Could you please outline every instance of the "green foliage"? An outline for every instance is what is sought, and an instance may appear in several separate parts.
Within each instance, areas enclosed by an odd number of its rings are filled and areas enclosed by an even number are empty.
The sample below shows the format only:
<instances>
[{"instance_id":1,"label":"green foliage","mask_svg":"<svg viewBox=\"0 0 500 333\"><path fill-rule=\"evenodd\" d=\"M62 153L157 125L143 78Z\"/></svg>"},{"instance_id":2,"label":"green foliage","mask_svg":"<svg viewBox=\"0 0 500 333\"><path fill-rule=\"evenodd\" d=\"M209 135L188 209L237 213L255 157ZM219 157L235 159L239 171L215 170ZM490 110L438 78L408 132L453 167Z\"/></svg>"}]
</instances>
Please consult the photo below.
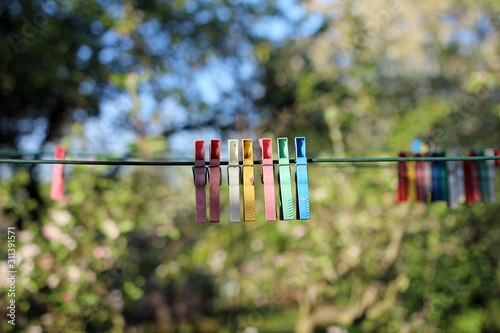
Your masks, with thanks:
<instances>
[{"instance_id":1,"label":"green foliage","mask_svg":"<svg viewBox=\"0 0 500 333\"><path fill-rule=\"evenodd\" d=\"M67 167L66 200L56 203L49 200L49 185L38 181L36 169L14 168L0 183L1 226L16 226L18 239L18 328L48 331L242 331L253 326L264 332L315 332L334 325L351 332L499 332L500 290L498 205L477 204L450 211L444 203L395 205L397 169L390 165L368 168L345 165L309 165L312 220L265 222L262 187L256 183L257 223L228 224L228 192L224 180L221 190L221 224L195 224L192 176L188 168L134 167ZM243 2L113 2L109 8L93 2L57 2L57 11L34 38L14 56L7 38L0 39L2 112L0 116L1 143L16 144L26 131L23 120L49 119L44 142L71 129L66 142L83 135L83 121L73 122L71 110L82 108L86 116L98 114L98 103L112 96L126 96L131 101L120 129L132 129L138 139L128 145L129 154L161 159L169 153L168 137L178 131L210 127L229 135L252 135L250 122L259 123L257 137L307 136L308 156L392 156L401 150L408 150L411 140L418 135L434 147L482 147L498 145L500 125L498 59L498 2L384 1L328 2L306 1L307 14L320 16L316 31L291 33L280 43L252 33L252 22L272 18L281 19L296 29L308 15L295 21L274 3L264 6ZM226 92L220 104L211 105L192 92L191 75L215 60L230 63L238 91ZM150 91L157 104L172 96L186 111L186 125L168 127L155 110L148 120L142 112L144 91ZM24 26L18 15L32 15L36 7L14 16L6 5L0 5L1 37ZM106 32L117 37L111 47L117 55L109 62L100 62L97 55L107 47L100 42ZM249 80L240 77L239 66L246 60L260 65ZM87 45L93 53L84 64L76 55L80 46ZM162 86L164 76L172 75L180 85ZM89 93L82 92L81 85L91 80L96 84ZM266 89L263 95L252 93L260 85ZM12 328L2 319L0 331ZM0 292L5 295L6 283L0 280ZM25 69L36 58L40 65ZM6 273L5 261L1 261L0 272ZM141 32L145 25L152 29L148 34ZM7 250L2 239L2 256ZM93 22L102 29L90 29Z\"/></svg>"}]
</instances>

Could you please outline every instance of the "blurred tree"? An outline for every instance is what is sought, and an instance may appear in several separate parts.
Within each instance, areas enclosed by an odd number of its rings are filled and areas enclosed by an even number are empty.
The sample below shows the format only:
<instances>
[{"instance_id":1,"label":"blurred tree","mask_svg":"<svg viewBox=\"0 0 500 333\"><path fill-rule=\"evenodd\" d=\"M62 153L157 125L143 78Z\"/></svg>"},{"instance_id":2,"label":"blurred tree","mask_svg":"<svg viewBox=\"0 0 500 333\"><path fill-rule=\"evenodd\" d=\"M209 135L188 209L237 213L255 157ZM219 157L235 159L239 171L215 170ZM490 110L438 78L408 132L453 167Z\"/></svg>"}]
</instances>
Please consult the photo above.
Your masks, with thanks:
<instances>
[{"instance_id":1,"label":"blurred tree","mask_svg":"<svg viewBox=\"0 0 500 333\"><path fill-rule=\"evenodd\" d=\"M320 23L310 36L299 34L282 47L275 47L266 40L260 41L255 48L257 58L264 69L263 80L266 93L258 103L268 115L262 128L278 136L308 135L308 142L315 142L308 150L317 156L326 151L325 155L373 156L373 151L382 151L393 156L399 150L408 150L412 137L421 136L433 147L446 147L453 144L471 147L496 145L499 140L500 115L498 109L500 105L498 62L500 46L498 36L498 6L492 2L447 4L430 1L384 1L328 2L311 0L307 2L311 17L315 15ZM398 292L407 290L409 280L405 265L399 259L402 242L410 224L421 223L421 214L414 215L402 207L393 208L393 198L383 196L375 201L368 184L376 184L376 192L389 193L391 186L381 178L385 171L374 174L365 170L355 173L355 179L344 172L318 180L322 187L330 179L331 189L320 202L329 205L315 214L321 214L318 235L305 226L309 241L294 245L286 237L286 251L302 256L319 257L313 260L314 266L303 271L306 278L294 280L299 289L294 295L300 309L296 332L313 332L316 326L351 325L381 314L395 306ZM327 243L331 255L321 247ZM400 321L398 325L393 331L402 331ZM435 311L426 317L425 322L435 315ZM485 224L493 222L484 216ZM271 260L261 266L273 265ZM366 331L381 331L380 327ZM437 254L444 250L435 248Z\"/></svg>"},{"instance_id":2,"label":"blurred tree","mask_svg":"<svg viewBox=\"0 0 500 333\"><path fill-rule=\"evenodd\" d=\"M144 136L152 131L155 117L149 115L149 126L139 113L142 99L149 98L154 101L153 114L157 114L156 120L165 136L181 130L208 126L218 129L235 128L235 112L252 112L251 92L254 87L252 80L252 60L249 56L252 49L250 26L255 19L270 10L271 4L217 2L175 1L168 2L158 1L49 1L17 0L0 4L0 43L1 65L0 143L17 147L22 136L33 132L36 125L41 132L40 147L47 141L60 139L64 133L69 134L68 124L100 114L102 103L118 97L130 101L131 106L122 117L126 119L115 128L127 126L139 135ZM171 99L187 110L187 120L181 123L172 121L174 111L160 112L165 98ZM201 74L213 76L207 82L192 80ZM204 96L202 90L209 88L215 96ZM220 77L214 76L219 71Z\"/></svg>"},{"instance_id":3,"label":"blurred tree","mask_svg":"<svg viewBox=\"0 0 500 333\"><path fill-rule=\"evenodd\" d=\"M0 185L0 207L6 222L23 226L21 260L25 274L20 302L20 326L39 326L48 331L72 330L123 330L125 326L160 330L241 331L248 327L271 331L313 332L336 324L352 332L432 332L451 329L458 332L498 331L499 257L498 205L479 204L450 213L444 203L394 206L395 169L381 167L373 169L310 165L312 221L264 223L261 191L257 191L258 222L208 227L192 223L194 207L189 170L184 173L160 170L76 169L68 185L70 201L61 205L34 200L26 192L33 180L22 170ZM307 14L293 16L287 2L219 1L215 3L186 1L162 2L158 1L91 3L54 2L50 20L40 28L40 40L47 28L59 30L58 21L69 23L59 34L78 46L70 56L77 64L64 66L76 76L66 109L86 108L82 119L99 111L98 103L112 95L127 97L125 124L141 137L132 148L145 155L165 152L164 138L179 130L208 126L231 130L240 119L242 128L247 129L254 109L260 114L258 136L307 136L309 156L373 156L375 151L388 156L407 149L414 136L421 136L435 147L461 144L467 147L493 145L499 141L499 27L497 2L375 1L333 2L307 0ZM11 51L0 54L12 63L2 71L17 70L3 80L6 105L21 100L18 110L31 110L30 105L46 105L32 98L38 90L29 88L23 93L16 83L27 63L16 63ZM144 92L151 93L158 102L171 95L190 112L185 123L143 118ZM193 75L205 70L207 76L234 83L221 86L222 98L206 97L194 88ZM15 144L22 132L24 114L9 106L0 115ZM1 31L23 34L23 15L15 5L1 5L2 24L17 22L16 28ZM48 53L46 45L58 45L60 37L49 43L19 43L19 58ZM89 32L81 44L72 40L81 30L75 25L81 15ZM287 31L281 39L265 33L275 24ZM222 189L221 214L227 216L227 192ZM220 61L232 68L230 77L218 71ZM52 46L60 61L71 63ZM8 38L1 38L2 45L12 47ZM44 86L47 91L40 99L55 93ZM68 119L81 121L77 112ZM45 138L56 135L52 127ZM39 197L47 198L46 186ZM246 66L257 72L249 76ZM100 72L95 77L87 68Z\"/></svg>"}]
</instances>

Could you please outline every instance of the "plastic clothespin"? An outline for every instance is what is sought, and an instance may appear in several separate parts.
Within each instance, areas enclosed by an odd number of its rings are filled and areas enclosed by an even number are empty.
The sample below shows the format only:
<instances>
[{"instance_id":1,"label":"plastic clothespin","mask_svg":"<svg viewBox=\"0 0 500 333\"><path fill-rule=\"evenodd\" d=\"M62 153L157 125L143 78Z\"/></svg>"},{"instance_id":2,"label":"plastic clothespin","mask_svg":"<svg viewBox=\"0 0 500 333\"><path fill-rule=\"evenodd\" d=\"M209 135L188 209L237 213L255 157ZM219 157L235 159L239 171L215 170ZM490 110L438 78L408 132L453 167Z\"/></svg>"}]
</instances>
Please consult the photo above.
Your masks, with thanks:
<instances>
[{"instance_id":1,"label":"plastic clothespin","mask_svg":"<svg viewBox=\"0 0 500 333\"><path fill-rule=\"evenodd\" d=\"M423 183L425 199L426 203L431 201L432 193L432 165L430 161L424 161L422 162L423 166ZM428 152L422 155L425 157L430 157L430 153Z\"/></svg>"},{"instance_id":2,"label":"plastic clothespin","mask_svg":"<svg viewBox=\"0 0 500 333\"><path fill-rule=\"evenodd\" d=\"M53 169L50 198L56 201L60 201L64 199L64 177L63 173L64 169L64 164L54 164ZM65 160L66 149L60 145L56 145L54 153L54 160Z\"/></svg>"},{"instance_id":3,"label":"plastic clothespin","mask_svg":"<svg viewBox=\"0 0 500 333\"><path fill-rule=\"evenodd\" d=\"M488 195L489 203L496 203L497 199L496 181L495 172L495 161L493 160L487 160L486 163L488 183ZM485 149L484 151L484 155L487 156L495 156L495 153L494 149L489 148L491 149Z\"/></svg>"},{"instance_id":4,"label":"plastic clothespin","mask_svg":"<svg viewBox=\"0 0 500 333\"><path fill-rule=\"evenodd\" d=\"M417 138L415 138L412 140L411 147L412 154L418 154L422 152L422 143L421 139Z\"/></svg>"},{"instance_id":5,"label":"plastic clothespin","mask_svg":"<svg viewBox=\"0 0 500 333\"><path fill-rule=\"evenodd\" d=\"M408 191L408 183L407 168L407 164L405 161L402 161L398 162L398 188L396 201L399 203L405 202L407 201ZM399 157L407 157L406 153L402 152L400 154L399 152Z\"/></svg>"},{"instance_id":6,"label":"plastic clothespin","mask_svg":"<svg viewBox=\"0 0 500 333\"><path fill-rule=\"evenodd\" d=\"M499 149L495 149L494 152L495 152L495 156L500 156L500 151ZM497 159L496 161L496 165L500 167L500 159Z\"/></svg>"},{"instance_id":7,"label":"plastic clothespin","mask_svg":"<svg viewBox=\"0 0 500 333\"><path fill-rule=\"evenodd\" d=\"M445 161L439 161L438 163L440 171L439 180L440 178L441 200L447 202L447 204L449 200L448 185L448 173L446 163ZM445 152L441 152L437 154L440 157L445 157Z\"/></svg>"},{"instance_id":8,"label":"plastic clothespin","mask_svg":"<svg viewBox=\"0 0 500 333\"><path fill-rule=\"evenodd\" d=\"M242 173L243 195L243 202L244 206L243 213L244 221L255 221L256 217L255 208L255 192L254 185L255 181L254 172L253 149L253 143L252 139L244 139L242 142L242 152L243 158Z\"/></svg>"},{"instance_id":9,"label":"plastic clothespin","mask_svg":"<svg viewBox=\"0 0 500 333\"><path fill-rule=\"evenodd\" d=\"M308 170L306 152L306 141L305 137L295 137L295 175L296 191L297 213L297 219L305 220L310 219L310 204L309 193L308 174Z\"/></svg>"},{"instance_id":10,"label":"plastic clothespin","mask_svg":"<svg viewBox=\"0 0 500 333\"><path fill-rule=\"evenodd\" d=\"M228 140L228 154L229 158L227 170L228 183L229 187L230 220L230 222L240 222L240 177L239 154L239 145L238 140Z\"/></svg>"},{"instance_id":11,"label":"plastic clothespin","mask_svg":"<svg viewBox=\"0 0 500 333\"><path fill-rule=\"evenodd\" d=\"M448 180L448 206L452 209L458 209L459 203L458 196L459 198L458 183L456 161L446 161L446 166L448 173L447 172Z\"/></svg>"},{"instance_id":12,"label":"plastic clothespin","mask_svg":"<svg viewBox=\"0 0 500 333\"><path fill-rule=\"evenodd\" d=\"M220 155L220 140L214 139L210 141L209 149L210 159L208 170L210 189L210 200L209 198L210 213L209 218L210 222L220 222L220 192L221 178Z\"/></svg>"},{"instance_id":13,"label":"plastic clothespin","mask_svg":"<svg viewBox=\"0 0 500 333\"><path fill-rule=\"evenodd\" d=\"M432 161L431 165L432 169L432 196L431 201L434 201L433 202L442 200L441 192L440 167L439 161ZM439 153L435 152L434 152L430 154L433 157L439 157Z\"/></svg>"},{"instance_id":14,"label":"plastic clothespin","mask_svg":"<svg viewBox=\"0 0 500 333\"><path fill-rule=\"evenodd\" d=\"M408 186L408 194L407 201L414 202L419 200L419 186L417 170L417 161L408 161L407 164ZM411 154L409 154L409 157L416 157L420 153L421 147L421 141L418 137L412 140L411 149Z\"/></svg>"},{"instance_id":15,"label":"plastic clothespin","mask_svg":"<svg viewBox=\"0 0 500 333\"><path fill-rule=\"evenodd\" d=\"M415 164L416 176L417 196L417 201L424 202L426 201L426 197L424 189L424 176L423 171L424 173L423 166L423 161L416 161ZM418 153L414 155L416 156L414 157L422 157L422 154Z\"/></svg>"},{"instance_id":16,"label":"plastic clothespin","mask_svg":"<svg viewBox=\"0 0 500 333\"><path fill-rule=\"evenodd\" d=\"M260 147L262 162L261 167L261 179L264 186L265 208L266 217L266 221L275 221L277 217L275 196L274 177L274 169L272 149L272 140L268 138L263 139L259 139L259 143Z\"/></svg>"},{"instance_id":17,"label":"plastic clothespin","mask_svg":"<svg viewBox=\"0 0 500 333\"><path fill-rule=\"evenodd\" d=\"M195 140L195 163L193 167L193 173L195 189L196 205L196 222L202 223L206 222L206 177L207 173L205 165L205 142L202 140Z\"/></svg>"},{"instance_id":18,"label":"plastic clothespin","mask_svg":"<svg viewBox=\"0 0 500 333\"><path fill-rule=\"evenodd\" d=\"M465 203L467 204L471 204L474 202L473 193L473 186L471 174L471 161L463 161L464 179L464 180L466 199Z\"/></svg>"},{"instance_id":19,"label":"plastic clothespin","mask_svg":"<svg viewBox=\"0 0 500 333\"><path fill-rule=\"evenodd\" d=\"M288 139L286 138L277 138L278 152L278 158L279 162L278 169L279 193L280 216L280 220L290 220L294 219L293 198L292 194L291 173L289 162Z\"/></svg>"},{"instance_id":20,"label":"plastic clothespin","mask_svg":"<svg viewBox=\"0 0 500 333\"><path fill-rule=\"evenodd\" d=\"M480 187L482 199L482 201L486 203L489 202L488 178L488 171L485 160L480 160L482 161L478 161L477 160L478 164L480 183ZM477 156L484 156L484 152L480 150L476 152Z\"/></svg>"},{"instance_id":21,"label":"plastic clothespin","mask_svg":"<svg viewBox=\"0 0 500 333\"><path fill-rule=\"evenodd\" d=\"M407 168L408 188L408 192L407 201L409 202L413 202L417 201L417 187L416 162L414 161L408 161L407 164ZM415 155L411 154L410 153L409 157L413 157Z\"/></svg>"},{"instance_id":22,"label":"plastic clothespin","mask_svg":"<svg viewBox=\"0 0 500 333\"><path fill-rule=\"evenodd\" d=\"M481 202L482 200L481 189L481 185L479 167L477 161L469 161L470 163L470 172L472 195L472 202ZM477 156L475 152L472 149L469 153L469 156Z\"/></svg>"},{"instance_id":23,"label":"plastic clothespin","mask_svg":"<svg viewBox=\"0 0 500 333\"><path fill-rule=\"evenodd\" d=\"M464 161L455 161L457 180L458 202L459 204L463 204L466 203L466 195L465 182L464 165ZM454 153L454 156L463 156L463 153L461 149L457 149Z\"/></svg>"}]
</instances>

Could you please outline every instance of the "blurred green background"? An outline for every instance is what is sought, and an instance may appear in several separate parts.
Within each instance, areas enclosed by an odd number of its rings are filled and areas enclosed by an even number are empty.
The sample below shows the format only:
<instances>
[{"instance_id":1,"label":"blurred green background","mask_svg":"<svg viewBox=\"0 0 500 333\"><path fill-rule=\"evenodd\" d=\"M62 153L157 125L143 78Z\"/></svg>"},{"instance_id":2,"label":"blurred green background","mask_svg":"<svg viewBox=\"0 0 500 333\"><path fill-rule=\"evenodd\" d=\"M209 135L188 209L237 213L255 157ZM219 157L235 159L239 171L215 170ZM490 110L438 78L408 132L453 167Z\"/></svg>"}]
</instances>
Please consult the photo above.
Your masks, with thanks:
<instances>
[{"instance_id":1,"label":"blurred green background","mask_svg":"<svg viewBox=\"0 0 500 333\"><path fill-rule=\"evenodd\" d=\"M409 150L412 138L421 136L432 148L482 148L498 146L500 122L500 3L496 0L455 1L367 0L350 1L236 0L197 1L177 0L83 0L12 0L0 2L0 149L53 152L54 143L67 146L70 158L126 156L130 158L193 159L193 140L247 138L307 136L308 157L382 157ZM0 331L39 332L443 332L500 332L500 205L477 204L450 211L445 203L396 205L397 167L392 163L364 169L350 165L309 165L312 220L265 222L262 185L257 183L257 222L230 224L225 176L221 192L221 224L195 224L194 190L190 168L66 166L66 200L54 203L49 197L52 166L0 165L0 315ZM18 271L16 327L6 323L7 227L16 227ZM17 157L42 158L43 154L24 153ZM223 145L222 156L227 159L227 145ZM256 159L261 157L255 142Z\"/></svg>"}]
</instances>

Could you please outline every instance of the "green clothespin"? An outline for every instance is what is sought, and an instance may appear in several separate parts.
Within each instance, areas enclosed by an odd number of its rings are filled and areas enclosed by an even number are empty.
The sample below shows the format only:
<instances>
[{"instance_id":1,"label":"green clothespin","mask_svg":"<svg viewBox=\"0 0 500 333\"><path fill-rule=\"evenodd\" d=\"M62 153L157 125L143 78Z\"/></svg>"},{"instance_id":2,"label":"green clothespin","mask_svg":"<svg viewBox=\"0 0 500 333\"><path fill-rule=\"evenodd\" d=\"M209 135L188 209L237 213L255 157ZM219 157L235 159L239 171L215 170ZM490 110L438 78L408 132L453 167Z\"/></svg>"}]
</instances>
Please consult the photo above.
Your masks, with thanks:
<instances>
[{"instance_id":1,"label":"green clothespin","mask_svg":"<svg viewBox=\"0 0 500 333\"><path fill-rule=\"evenodd\" d=\"M448 177L448 172L447 168L446 163L445 161L440 161L439 164L440 174L439 178L441 187L441 200L446 201L444 202L449 202L449 198ZM445 157L445 153L444 152L440 152L438 156L441 157Z\"/></svg>"},{"instance_id":2,"label":"green clothespin","mask_svg":"<svg viewBox=\"0 0 500 333\"><path fill-rule=\"evenodd\" d=\"M294 219L294 209L292 193L291 175L291 171L289 162L288 138L277 138L278 152L278 164L279 197L280 215L280 220L290 220Z\"/></svg>"}]
</instances>

